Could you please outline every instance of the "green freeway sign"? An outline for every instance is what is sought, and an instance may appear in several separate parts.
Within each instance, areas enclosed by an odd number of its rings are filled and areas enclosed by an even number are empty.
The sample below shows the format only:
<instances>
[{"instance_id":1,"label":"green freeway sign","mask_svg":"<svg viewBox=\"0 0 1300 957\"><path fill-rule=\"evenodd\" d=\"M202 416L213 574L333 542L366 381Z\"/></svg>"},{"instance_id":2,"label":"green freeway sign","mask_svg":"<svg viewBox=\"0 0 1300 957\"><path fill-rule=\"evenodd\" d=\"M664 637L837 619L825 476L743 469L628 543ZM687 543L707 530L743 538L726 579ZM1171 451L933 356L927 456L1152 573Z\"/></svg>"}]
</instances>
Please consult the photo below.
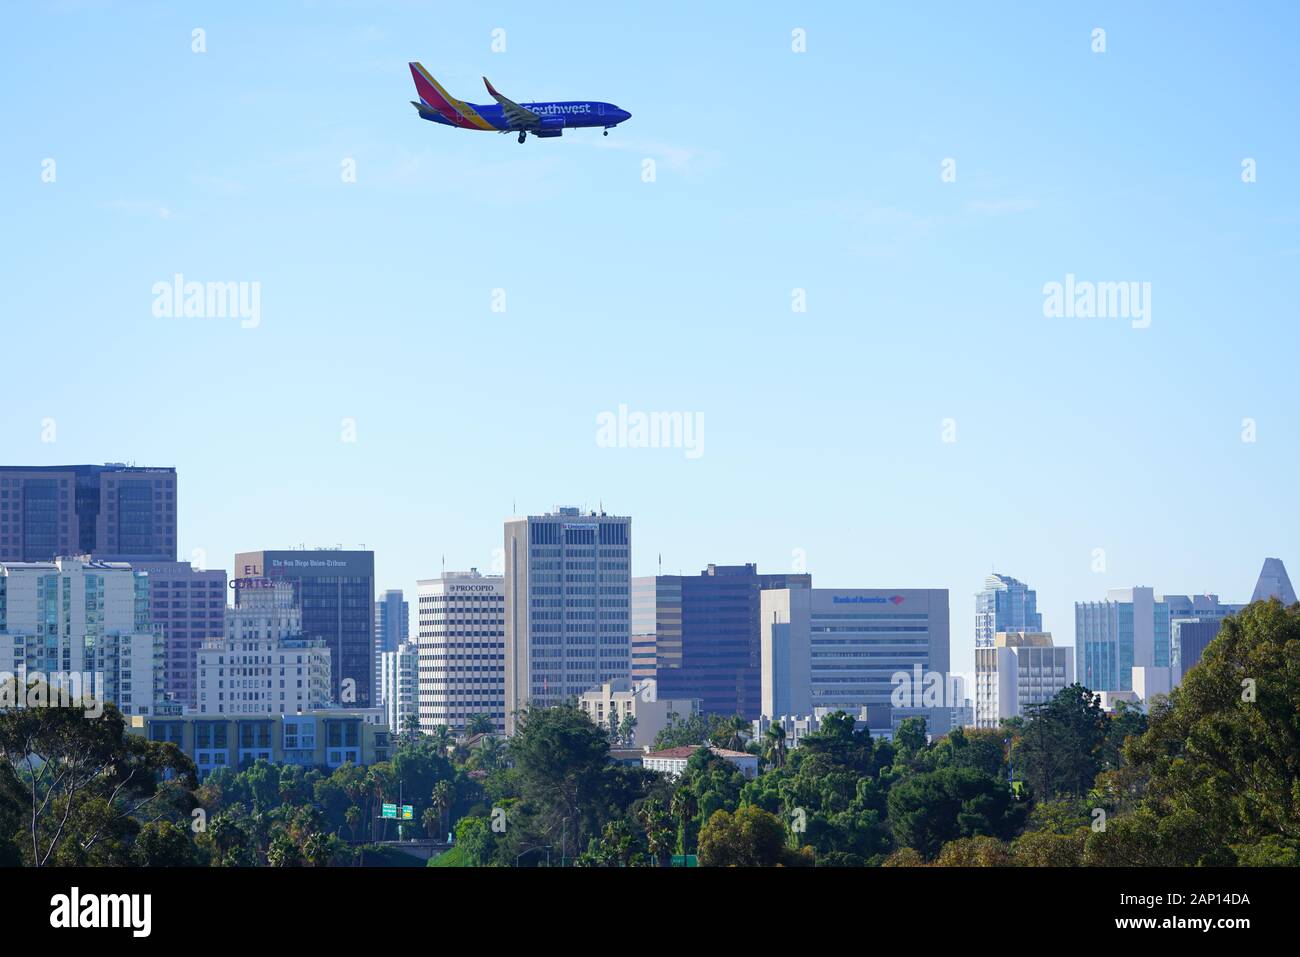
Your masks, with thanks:
<instances>
[{"instance_id":1,"label":"green freeway sign","mask_svg":"<svg viewBox=\"0 0 1300 957\"><path fill-rule=\"evenodd\" d=\"M397 804L385 803L382 806L382 818L389 819L396 819L397 815Z\"/></svg>"}]
</instances>

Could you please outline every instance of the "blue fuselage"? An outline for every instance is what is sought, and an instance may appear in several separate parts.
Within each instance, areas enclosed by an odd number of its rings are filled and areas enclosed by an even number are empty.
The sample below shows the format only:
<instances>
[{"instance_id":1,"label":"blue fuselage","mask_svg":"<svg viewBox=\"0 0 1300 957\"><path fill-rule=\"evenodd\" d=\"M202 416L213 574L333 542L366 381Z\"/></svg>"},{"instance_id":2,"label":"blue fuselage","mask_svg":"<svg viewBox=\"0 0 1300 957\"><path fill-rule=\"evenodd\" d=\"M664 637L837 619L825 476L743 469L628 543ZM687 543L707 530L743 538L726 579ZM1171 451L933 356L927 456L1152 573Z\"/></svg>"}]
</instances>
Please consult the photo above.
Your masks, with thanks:
<instances>
[{"instance_id":1,"label":"blue fuselage","mask_svg":"<svg viewBox=\"0 0 1300 957\"><path fill-rule=\"evenodd\" d=\"M527 102L519 105L543 117L541 130L529 127L530 131L542 136L551 130L579 128L612 128L628 119L631 114L610 103L591 101L553 101L549 102ZM506 116L502 106L494 104L468 104L480 117L488 122L498 131L504 132L525 129L523 125L511 122ZM421 110L421 116L430 121L449 126L460 126L465 124L454 123L436 110Z\"/></svg>"}]
</instances>

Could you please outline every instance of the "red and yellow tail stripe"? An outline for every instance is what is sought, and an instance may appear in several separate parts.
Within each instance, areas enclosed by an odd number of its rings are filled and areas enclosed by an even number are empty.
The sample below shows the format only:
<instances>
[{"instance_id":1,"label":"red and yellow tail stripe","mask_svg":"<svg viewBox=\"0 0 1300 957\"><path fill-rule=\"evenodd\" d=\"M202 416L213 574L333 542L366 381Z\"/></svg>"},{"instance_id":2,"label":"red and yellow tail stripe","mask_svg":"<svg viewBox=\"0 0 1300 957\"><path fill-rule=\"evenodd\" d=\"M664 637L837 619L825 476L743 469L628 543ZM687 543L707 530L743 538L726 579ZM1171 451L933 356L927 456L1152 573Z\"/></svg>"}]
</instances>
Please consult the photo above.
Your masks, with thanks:
<instances>
[{"instance_id":1,"label":"red and yellow tail stripe","mask_svg":"<svg viewBox=\"0 0 1300 957\"><path fill-rule=\"evenodd\" d=\"M481 116L472 106L449 95L445 89L428 72L419 62L410 62L410 67L417 91L422 100L453 124L463 128L485 130L497 130L496 126Z\"/></svg>"}]
</instances>

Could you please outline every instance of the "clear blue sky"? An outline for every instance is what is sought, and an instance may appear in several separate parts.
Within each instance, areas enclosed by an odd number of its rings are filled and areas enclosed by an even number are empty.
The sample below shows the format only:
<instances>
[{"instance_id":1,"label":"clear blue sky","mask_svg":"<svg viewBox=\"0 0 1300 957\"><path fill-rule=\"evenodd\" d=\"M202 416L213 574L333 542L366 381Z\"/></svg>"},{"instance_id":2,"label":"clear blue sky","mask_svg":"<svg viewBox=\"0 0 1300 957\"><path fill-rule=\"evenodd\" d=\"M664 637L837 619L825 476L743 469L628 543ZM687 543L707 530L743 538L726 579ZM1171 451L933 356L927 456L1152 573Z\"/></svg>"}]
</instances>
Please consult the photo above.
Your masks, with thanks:
<instances>
[{"instance_id":1,"label":"clear blue sky","mask_svg":"<svg viewBox=\"0 0 1300 957\"><path fill-rule=\"evenodd\" d=\"M505 516L573 503L633 516L634 574L752 561L782 571L802 548L816 585L950 588L954 668L970 668L974 593L992 568L1029 581L1058 640L1073 641L1072 604L1126 584L1245 600L1266 554L1297 566L1296 322L1300 245L1300 13L1293 3L1044 3L608 4L275 3L262 5L62 2L5 9L0 37L4 129L0 165L3 410L0 461L26 464L131 461L180 469L181 558L198 549L228 568L237 549L338 544L376 550L380 587L405 587L448 566L490 568ZM407 62L418 59L458 97L484 103L481 74L511 98L611 100L634 115L606 139L591 129L545 141L452 130L418 120ZM189 280L261 282L261 326L242 330L235 319L156 319L151 286L179 272ZM1152 283L1152 324L1043 317L1043 285L1065 278ZM618 408L703 414L705 451L598 448L596 414ZM1258 161L1258 183L1240 181L1244 157ZM807 289L808 312L791 313L793 288ZM791 52L793 28L807 29L807 53ZM340 442L342 419L356 419L357 442ZM1105 54L1090 50L1093 27L1107 30ZM207 53L190 52L193 28L205 29ZM490 311L492 289L506 289L506 313ZM941 183L940 163L955 158L957 182ZM941 442L942 419L956 420L957 442ZM356 160L357 183L341 182L343 159ZM1256 420L1257 442L1241 441L1243 418ZM1092 572L1092 549L1105 548L1107 571ZM643 159L657 160L657 181L642 182ZM491 52L493 28L505 29L506 52ZM40 181L45 158L56 160L56 182ZM56 442L42 442L42 420L55 420Z\"/></svg>"}]
</instances>

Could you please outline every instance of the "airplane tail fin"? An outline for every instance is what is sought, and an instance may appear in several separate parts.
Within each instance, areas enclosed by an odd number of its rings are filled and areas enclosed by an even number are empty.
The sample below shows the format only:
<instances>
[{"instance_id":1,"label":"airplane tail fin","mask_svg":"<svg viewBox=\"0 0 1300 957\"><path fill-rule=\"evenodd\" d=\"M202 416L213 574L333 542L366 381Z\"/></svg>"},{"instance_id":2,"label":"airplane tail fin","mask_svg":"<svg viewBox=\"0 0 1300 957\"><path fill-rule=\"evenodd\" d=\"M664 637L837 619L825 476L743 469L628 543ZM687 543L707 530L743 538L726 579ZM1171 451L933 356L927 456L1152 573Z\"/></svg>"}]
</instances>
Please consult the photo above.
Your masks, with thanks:
<instances>
[{"instance_id":1,"label":"airplane tail fin","mask_svg":"<svg viewBox=\"0 0 1300 957\"><path fill-rule=\"evenodd\" d=\"M421 100L431 108L454 122L459 113L457 108L459 101L452 97L419 62L410 62L409 65L416 88Z\"/></svg>"}]
</instances>

